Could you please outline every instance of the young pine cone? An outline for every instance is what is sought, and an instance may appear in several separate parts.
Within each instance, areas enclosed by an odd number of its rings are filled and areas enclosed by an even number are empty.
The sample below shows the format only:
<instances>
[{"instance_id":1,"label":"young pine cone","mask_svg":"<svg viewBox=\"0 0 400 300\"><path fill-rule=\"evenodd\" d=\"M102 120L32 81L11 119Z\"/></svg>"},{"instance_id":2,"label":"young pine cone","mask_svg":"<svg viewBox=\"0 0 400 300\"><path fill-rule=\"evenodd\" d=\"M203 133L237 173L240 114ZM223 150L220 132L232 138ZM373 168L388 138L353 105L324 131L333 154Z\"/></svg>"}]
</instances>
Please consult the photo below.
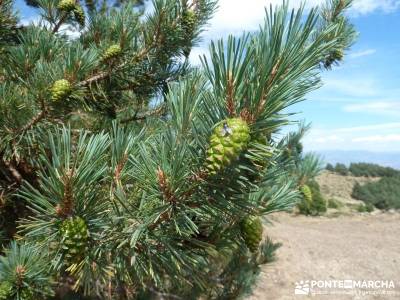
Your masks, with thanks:
<instances>
[{"instance_id":1,"label":"young pine cone","mask_svg":"<svg viewBox=\"0 0 400 300\"><path fill-rule=\"evenodd\" d=\"M73 11L76 7L76 1L74 0L61 0L57 6L57 9L63 12L69 12Z\"/></svg>"},{"instance_id":2,"label":"young pine cone","mask_svg":"<svg viewBox=\"0 0 400 300\"><path fill-rule=\"evenodd\" d=\"M82 218L78 217L72 217L63 221L60 230L63 238L62 243L62 247L65 252L65 256L68 262L73 263L78 262L83 259L85 252L87 248L87 244L89 236L89 232L87 226L85 222Z\"/></svg>"},{"instance_id":3,"label":"young pine cone","mask_svg":"<svg viewBox=\"0 0 400 300\"><path fill-rule=\"evenodd\" d=\"M238 159L241 152L246 149L250 138L250 129L247 123L240 118L230 118L218 123L210 138L210 147L207 152L206 166L210 174L214 175L225 167L229 166L234 160Z\"/></svg>"},{"instance_id":4,"label":"young pine cone","mask_svg":"<svg viewBox=\"0 0 400 300\"><path fill-rule=\"evenodd\" d=\"M57 101L66 99L70 95L72 91L72 87L71 83L67 80L66 79L62 79L57 81L56 81L51 88L51 97L53 101Z\"/></svg>"},{"instance_id":5,"label":"young pine cone","mask_svg":"<svg viewBox=\"0 0 400 300\"><path fill-rule=\"evenodd\" d=\"M241 234L249 250L253 253L257 251L260 243L262 239L263 228L261 220L259 217L251 216L247 216L241 223Z\"/></svg>"}]
</instances>

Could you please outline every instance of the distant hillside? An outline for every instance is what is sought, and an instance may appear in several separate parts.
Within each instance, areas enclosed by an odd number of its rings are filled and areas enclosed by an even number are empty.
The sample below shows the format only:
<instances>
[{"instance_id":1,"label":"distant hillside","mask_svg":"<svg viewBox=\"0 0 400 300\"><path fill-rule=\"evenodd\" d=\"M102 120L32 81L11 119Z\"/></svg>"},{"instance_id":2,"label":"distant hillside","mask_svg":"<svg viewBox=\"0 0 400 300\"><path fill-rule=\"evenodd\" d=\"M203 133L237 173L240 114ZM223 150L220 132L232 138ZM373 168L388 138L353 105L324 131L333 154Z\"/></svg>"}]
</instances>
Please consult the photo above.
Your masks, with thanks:
<instances>
[{"instance_id":1,"label":"distant hillside","mask_svg":"<svg viewBox=\"0 0 400 300\"><path fill-rule=\"evenodd\" d=\"M379 180L377 177L373 178L346 176L339 175L325 170L319 175L316 179L320 186L322 194L328 199L333 198L342 202L343 203L349 203L358 204L362 202L352 198L352 194L353 188L356 183L363 185L369 182L375 182Z\"/></svg>"},{"instance_id":2,"label":"distant hillside","mask_svg":"<svg viewBox=\"0 0 400 300\"><path fill-rule=\"evenodd\" d=\"M317 153L321 155L327 163L335 164L338 163L343 163L348 165L352 162L362 162L373 163L398 169L400 169L400 152L378 152L356 151L330 150L323 151L317 151Z\"/></svg>"}]
</instances>

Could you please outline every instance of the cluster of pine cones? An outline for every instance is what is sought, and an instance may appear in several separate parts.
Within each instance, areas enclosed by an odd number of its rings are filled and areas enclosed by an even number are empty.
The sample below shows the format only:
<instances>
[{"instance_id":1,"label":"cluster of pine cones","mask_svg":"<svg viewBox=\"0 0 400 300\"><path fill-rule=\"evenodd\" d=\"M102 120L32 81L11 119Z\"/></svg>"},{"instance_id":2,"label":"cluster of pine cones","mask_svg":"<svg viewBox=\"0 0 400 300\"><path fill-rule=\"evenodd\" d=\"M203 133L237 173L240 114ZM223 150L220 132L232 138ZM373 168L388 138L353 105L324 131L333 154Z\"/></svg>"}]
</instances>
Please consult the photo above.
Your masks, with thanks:
<instances>
[{"instance_id":1,"label":"cluster of pine cones","mask_svg":"<svg viewBox=\"0 0 400 300\"><path fill-rule=\"evenodd\" d=\"M75 1L77 0L61 0L57 6L57 9L61 12L69 14L72 13L76 21L77 22L82 26L86 25L85 24L85 14L83 8Z\"/></svg>"}]
</instances>

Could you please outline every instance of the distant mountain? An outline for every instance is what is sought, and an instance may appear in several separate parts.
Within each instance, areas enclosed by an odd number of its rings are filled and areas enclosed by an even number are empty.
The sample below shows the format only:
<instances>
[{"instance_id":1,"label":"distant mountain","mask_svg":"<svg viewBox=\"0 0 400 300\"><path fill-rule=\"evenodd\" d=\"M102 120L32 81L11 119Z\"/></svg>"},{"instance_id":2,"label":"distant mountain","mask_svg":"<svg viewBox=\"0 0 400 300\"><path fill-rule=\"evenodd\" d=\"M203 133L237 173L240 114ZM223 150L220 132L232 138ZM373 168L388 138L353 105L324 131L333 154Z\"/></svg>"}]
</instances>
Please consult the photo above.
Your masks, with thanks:
<instances>
[{"instance_id":1,"label":"distant mountain","mask_svg":"<svg viewBox=\"0 0 400 300\"><path fill-rule=\"evenodd\" d=\"M320 154L324 159L327 163L335 164L338 163L343 163L348 165L352 162L360 162L373 163L384 166L388 166L393 168L400 169L400 152L380 152L358 151L330 150L325 150L323 151L316 151L316 153Z\"/></svg>"}]
</instances>

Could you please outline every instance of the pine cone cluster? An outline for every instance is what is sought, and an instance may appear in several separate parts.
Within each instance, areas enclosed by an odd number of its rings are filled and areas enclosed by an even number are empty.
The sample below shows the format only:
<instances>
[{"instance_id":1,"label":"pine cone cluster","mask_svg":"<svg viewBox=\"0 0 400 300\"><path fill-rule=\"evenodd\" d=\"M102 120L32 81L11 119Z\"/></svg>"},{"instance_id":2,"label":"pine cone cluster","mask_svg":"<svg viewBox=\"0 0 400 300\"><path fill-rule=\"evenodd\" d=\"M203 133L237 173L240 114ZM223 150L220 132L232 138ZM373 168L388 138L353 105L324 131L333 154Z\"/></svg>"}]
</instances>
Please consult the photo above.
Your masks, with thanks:
<instances>
[{"instance_id":1,"label":"pine cone cluster","mask_svg":"<svg viewBox=\"0 0 400 300\"><path fill-rule=\"evenodd\" d=\"M105 61L118 57L122 52L120 45L116 44L114 44L107 48L107 49L102 56L102 60Z\"/></svg>"},{"instance_id":2,"label":"pine cone cluster","mask_svg":"<svg viewBox=\"0 0 400 300\"><path fill-rule=\"evenodd\" d=\"M63 12L70 12L74 10L76 6L77 5L75 0L61 0L57 6L57 9Z\"/></svg>"},{"instance_id":3,"label":"pine cone cluster","mask_svg":"<svg viewBox=\"0 0 400 300\"><path fill-rule=\"evenodd\" d=\"M85 14L83 8L75 1L77 0L61 0L57 6L57 9L62 12L67 13L73 13L74 18L76 22L77 22L82 26L84 26L85 22Z\"/></svg>"},{"instance_id":4,"label":"pine cone cluster","mask_svg":"<svg viewBox=\"0 0 400 300\"><path fill-rule=\"evenodd\" d=\"M309 186L307 185L303 185L300 187L300 191L303 196L304 200L309 204L313 203L312 202L312 192Z\"/></svg>"},{"instance_id":5,"label":"pine cone cluster","mask_svg":"<svg viewBox=\"0 0 400 300\"><path fill-rule=\"evenodd\" d=\"M251 216L247 216L241 223L241 234L249 250L253 253L257 251L260 243L262 239L263 228L261 220L259 217Z\"/></svg>"},{"instance_id":6,"label":"pine cone cluster","mask_svg":"<svg viewBox=\"0 0 400 300\"><path fill-rule=\"evenodd\" d=\"M225 167L229 166L234 160L238 159L241 152L246 149L250 138L250 129L247 123L240 118L230 118L219 123L214 130L210 140L210 147L207 152L206 166L210 174L214 175Z\"/></svg>"},{"instance_id":7,"label":"pine cone cluster","mask_svg":"<svg viewBox=\"0 0 400 300\"><path fill-rule=\"evenodd\" d=\"M51 96L53 101L58 101L66 99L70 95L72 91L72 87L70 82L66 79L56 80L51 88Z\"/></svg>"},{"instance_id":8,"label":"pine cone cluster","mask_svg":"<svg viewBox=\"0 0 400 300\"><path fill-rule=\"evenodd\" d=\"M5 281L1 283L0 284L0 300L6 300L10 299L12 289L12 285L9 282Z\"/></svg>"},{"instance_id":9,"label":"pine cone cluster","mask_svg":"<svg viewBox=\"0 0 400 300\"><path fill-rule=\"evenodd\" d=\"M60 230L63 237L63 243L62 247L64 250L66 259L71 263L80 261L84 256L87 246L89 236L89 232L87 226L85 222L82 218L78 217L74 217L64 220Z\"/></svg>"},{"instance_id":10,"label":"pine cone cluster","mask_svg":"<svg viewBox=\"0 0 400 300\"><path fill-rule=\"evenodd\" d=\"M186 35L191 36L192 32L193 33L197 23L197 17L194 11L192 10L188 10L188 9L183 12L181 21L181 25Z\"/></svg>"},{"instance_id":11,"label":"pine cone cluster","mask_svg":"<svg viewBox=\"0 0 400 300\"><path fill-rule=\"evenodd\" d=\"M78 5L77 4L73 11L74 17L77 22L82 26L86 25L85 24L85 15L84 11L82 7Z\"/></svg>"},{"instance_id":12,"label":"pine cone cluster","mask_svg":"<svg viewBox=\"0 0 400 300\"><path fill-rule=\"evenodd\" d=\"M21 290L20 295L20 299L27 300L36 300L38 299L36 294L35 293L32 289L25 288Z\"/></svg>"}]
</instances>

